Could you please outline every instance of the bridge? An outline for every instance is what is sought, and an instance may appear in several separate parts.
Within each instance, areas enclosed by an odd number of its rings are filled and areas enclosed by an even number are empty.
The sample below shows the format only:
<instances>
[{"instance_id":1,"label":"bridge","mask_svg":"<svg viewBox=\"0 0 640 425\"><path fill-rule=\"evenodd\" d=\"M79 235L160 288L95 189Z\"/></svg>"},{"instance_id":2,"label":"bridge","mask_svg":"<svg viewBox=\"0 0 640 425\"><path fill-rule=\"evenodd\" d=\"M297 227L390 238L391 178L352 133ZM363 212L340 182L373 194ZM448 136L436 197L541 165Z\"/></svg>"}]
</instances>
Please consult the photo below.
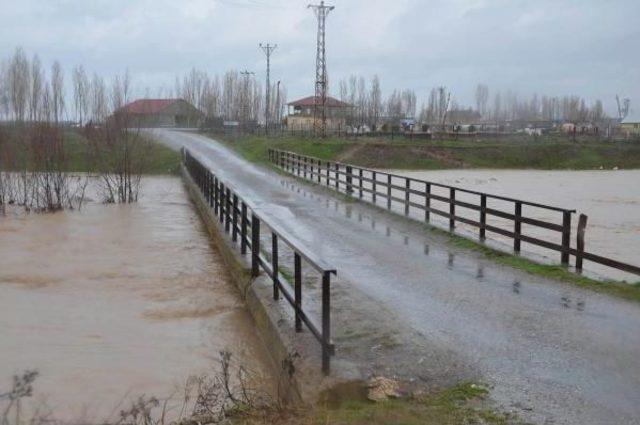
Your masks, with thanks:
<instances>
[{"instance_id":1,"label":"bridge","mask_svg":"<svg viewBox=\"0 0 640 425\"><path fill-rule=\"evenodd\" d=\"M331 373L352 377L380 374L436 388L462 381L477 380L492 385L492 396L503 410L513 411L536 423L640 423L640 310L635 303L533 275L491 261L478 252L452 246L442 234L425 230L424 225L300 180L248 162L218 142L194 133L155 131L155 137L175 149L186 148L192 157L251 204L251 210L283 234L293 235L302 247L339 272L331 281L331 334L335 347ZM320 296L304 298L306 310L321 313Z\"/></svg>"}]
</instances>

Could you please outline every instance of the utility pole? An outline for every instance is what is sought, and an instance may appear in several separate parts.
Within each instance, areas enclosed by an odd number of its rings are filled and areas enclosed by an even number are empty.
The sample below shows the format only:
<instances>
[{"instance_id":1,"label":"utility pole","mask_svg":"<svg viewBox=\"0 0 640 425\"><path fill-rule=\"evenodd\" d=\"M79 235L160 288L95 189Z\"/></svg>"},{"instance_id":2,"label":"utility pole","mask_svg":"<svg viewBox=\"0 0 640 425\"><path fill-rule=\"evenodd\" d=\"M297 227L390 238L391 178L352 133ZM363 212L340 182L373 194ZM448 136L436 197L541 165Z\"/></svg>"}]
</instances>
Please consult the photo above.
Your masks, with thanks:
<instances>
[{"instance_id":1,"label":"utility pole","mask_svg":"<svg viewBox=\"0 0 640 425\"><path fill-rule=\"evenodd\" d=\"M249 105L249 77L256 74L247 70L246 70L239 73L244 77L243 100L243 114L242 121L243 119L242 125L243 131L246 132L247 123L248 119Z\"/></svg>"},{"instance_id":2,"label":"utility pole","mask_svg":"<svg viewBox=\"0 0 640 425\"><path fill-rule=\"evenodd\" d=\"M325 5L322 0L319 5L310 5L307 7L313 9L318 21L317 38L316 74L314 107L314 127L317 133L318 129L321 136L326 137L326 106L327 88L326 51L325 39L326 19L328 15L335 7Z\"/></svg>"},{"instance_id":3,"label":"utility pole","mask_svg":"<svg viewBox=\"0 0 640 425\"><path fill-rule=\"evenodd\" d=\"M277 107L276 117L278 125L280 126L282 121L282 117L280 103L281 103L280 96L280 86L281 82L279 79L277 83L276 102L276 109Z\"/></svg>"},{"instance_id":4,"label":"utility pole","mask_svg":"<svg viewBox=\"0 0 640 425\"><path fill-rule=\"evenodd\" d=\"M269 124L270 118L270 57L273 52L277 47L277 45L271 45L268 43L264 46L261 42L259 45L265 53L267 61L266 86L265 112L265 130L267 135L268 133Z\"/></svg>"}]
</instances>

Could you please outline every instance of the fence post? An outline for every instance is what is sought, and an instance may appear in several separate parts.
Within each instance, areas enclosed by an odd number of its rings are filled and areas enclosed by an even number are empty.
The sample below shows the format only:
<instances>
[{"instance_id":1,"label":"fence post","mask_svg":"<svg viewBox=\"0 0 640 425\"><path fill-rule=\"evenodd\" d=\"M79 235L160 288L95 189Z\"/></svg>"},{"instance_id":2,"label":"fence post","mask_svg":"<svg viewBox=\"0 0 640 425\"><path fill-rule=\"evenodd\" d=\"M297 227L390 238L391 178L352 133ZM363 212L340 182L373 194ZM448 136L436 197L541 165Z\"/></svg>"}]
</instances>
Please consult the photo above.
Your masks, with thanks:
<instances>
[{"instance_id":1,"label":"fence post","mask_svg":"<svg viewBox=\"0 0 640 425\"><path fill-rule=\"evenodd\" d=\"M278 272L279 268L278 257L278 237L276 233L272 231L272 269L273 277L272 275L273 287L273 296L274 300L279 300L279 290L278 285L279 281Z\"/></svg>"},{"instance_id":2,"label":"fence post","mask_svg":"<svg viewBox=\"0 0 640 425\"><path fill-rule=\"evenodd\" d=\"M480 240L484 241L486 238L486 219L487 211L486 213L487 203L487 196L483 194L484 195L481 195L480 218Z\"/></svg>"},{"instance_id":3,"label":"fence post","mask_svg":"<svg viewBox=\"0 0 640 425\"><path fill-rule=\"evenodd\" d=\"M246 239L247 237L247 207L244 201L242 202L241 211L241 254L246 256L247 247L247 243Z\"/></svg>"},{"instance_id":4,"label":"fence post","mask_svg":"<svg viewBox=\"0 0 640 425\"><path fill-rule=\"evenodd\" d=\"M307 176L307 157L304 157L303 164L303 176L306 180Z\"/></svg>"},{"instance_id":5,"label":"fence post","mask_svg":"<svg viewBox=\"0 0 640 425\"><path fill-rule=\"evenodd\" d=\"M233 196L232 217L232 241L235 242L237 241L238 225L238 196L234 192Z\"/></svg>"},{"instance_id":6,"label":"fence post","mask_svg":"<svg viewBox=\"0 0 640 425\"><path fill-rule=\"evenodd\" d=\"M450 208L449 215L450 213L449 223L449 227L451 231L455 228L455 190L454 188L450 188Z\"/></svg>"},{"instance_id":7,"label":"fence post","mask_svg":"<svg viewBox=\"0 0 640 425\"><path fill-rule=\"evenodd\" d=\"M302 321L301 317L300 312L302 308L302 280L301 257L296 251L294 254L294 279L295 321L295 328L296 332L302 332Z\"/></svg>"},{"instance_id":8,"label":"fence post","mask_svg":"<svg viewBox=\"0 0 640 425\"><path fill-rule=\"evenodd\" d=\"M224 223L224 219L225 211L224 213L225 203L225 189L224 185L221 181L220 183L219 192L219 221L222 225Z\"/></svg>"},{"instance_id":9,"label":"fence post","mask_svg":"<svg viewBox=\"0 0 640 425\"><path fill-rule=\"evenodd\" d=\"M562 248L561 261L562 265L568 266L569 264L570 255L569 251L570 247L571 229L571 212L566 210L563 214L563 220L562 243Z\"/></svg>"},{"instance_id":10,"label":"fence post","mask_svg":"<svg viewBox=\"0 0 640 425\"><path fill-rule=\"evenodd\" d=\"M256 278L259 274L259 269L260 239L260 221L258 217L254 214L252 214L251 227L251 253L252 257L251 261L252 267L252 276Z\"/></svg>"},{"instance_id":11,"label":"fence post","mask_svg":"<svg viewBox=\"0 0 640 425\"><path fill-rule=\"evenodd\" d=\"M218 181L217 177L214 176L214 185L213 189L214 199L213 198L214 213L217 217L218 213Z\"/></svg>"},{"instance_id":12,"label":"fence post","mask_svg":"<svg viewBox=\"0 0 640 425\"><path fill-rule=\"evenodd\" d=\"M322 279L322 355L322 370L325 375L329 375L330 371L331 342L331 333L330 302L330 272L324 272Z\"/></svg>"},{"instance_id":13,"label":"fence post","mask_svg":"<svg viewBox=\"0 0 640 425\"><path fill-rule=\"evenodd\" d=\"M317 183L320 184L321 184L321 176L322 162L321 160L317 160Z\"/></svg>"},{"instance_id":14,"label":"fence post","mask_svg":"<svg viewBox=\"0 0 640 425\"><path fill-rule=\"evenodd\" d=\"M519 253L521 249L521 242L520 237L521 233L522 203L517 201L515 204L515 209L514 232L514 252Z\"/></svg>"},{"instance_id":15,"label":"fence post","mask_svg":"<svg viewBox=\"0 0 640 425\"><path fill-rule=\"evenodd\" d=\"M362 199L363 197L363 171L360 167L359 172L359 198Z\"/></svg>"},{"instance_id":16,"label":"fence post","mask_svg":"<svg viewBox=\"0 0 640 425\"><path fill-rule=\"evenodd\" d=\"M232 201L231 196L231 191L227 186L225 198L226 203L225 208L225 230L228 234L230 230L231 218L231 205Z\"/></svg>"},{"instance_id":17,"label":"fence post","mask_svg":"<svg viewBox=\"0 0 640 425\"><path fill-rule=\"evenodd\" d=\"M405 216L409 216L410 200L410 188L411 180L407 178L405 178Z\"/></svg>"},{"instance_id":18,"label":"fence post","mask_svg":"<svg viewBox=\"0 0 640 425\"><path fill-rule=\"evenodd\" d=\"M387 207L390 211L391 209L391 205L392 187L391 189L392 181L392 176L389 174L387 177Z\"/></svg>"},{"instance_id":19,"label":"fence post","mask_svg":"<svg viewBox=\"0 0 640 425\"><path fill-rule=\"evenodd\" d=\"M339 170L339 164L337 163L335 163L335 187L338 192L339 190L340 177Z\"/></svg>"},{"instance_id":20,"label":"fence post","mask_svg":"<svg viewBox=\"0 0 640 425\"><path fill-rule=\"evenodd\" d=\"M373 190L372 197L373 203L376 204L377 194L377 174L374 170L372 173L372 192Z\"/></svg>"},{"instance_id":21,"label":"fence post","mask_svg":"<svg viewBox=\"0 0 640 425\"><path fill-rule=\"evenodd\" d=\"M578 273L582 273L583 267L583 255L585 248L585 232L588 218L585 214L581 214L579 218L578 226L577 231L577 241L576 246L577 250L576 259L576 270Z\"/></svg>"},{"instance_id":22,"label":"fence post","mask_svg":"<svg viewBox=\"0 0 640 425\"><path fill-rule=\"evenodd\" d=\"M346 167L346 174L347 172L346 179L346 191L349 195L353 192L352 179L352 167L348 165Z\"/></svg>"},{"instance_id":23,"label":"fence post","mask_svg":"<svg viewBox=\"0 0 640 425\"><path fill-rule=\"evenodd\" d=\"M430 183L426 183L425 192L425 221L428 223L430 220L430 215L431 195L431 185Z\"/></svg>"},{"instance_id":24,"label":"fence post","mask_svg":"<svg viewBox=\"0 0 640 425\"><path fill-rule=\"evenodd\" d=\"M327 161L326 168L326 180L327 186L330 186L330 163L331 162Z\"/></svg>"}]
</instances>

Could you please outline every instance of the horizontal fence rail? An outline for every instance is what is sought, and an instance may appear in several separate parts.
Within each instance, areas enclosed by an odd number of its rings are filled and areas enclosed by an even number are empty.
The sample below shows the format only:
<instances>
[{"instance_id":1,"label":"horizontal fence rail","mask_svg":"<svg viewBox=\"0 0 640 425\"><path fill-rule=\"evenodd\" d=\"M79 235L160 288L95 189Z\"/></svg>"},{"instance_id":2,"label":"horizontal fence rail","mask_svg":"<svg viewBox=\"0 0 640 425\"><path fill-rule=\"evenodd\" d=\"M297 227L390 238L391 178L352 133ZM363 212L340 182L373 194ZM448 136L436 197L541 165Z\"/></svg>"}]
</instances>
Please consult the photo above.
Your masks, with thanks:
<instances>
[{"instance_id":1,"label":"horizontal fence rail","mask_svg":"<svg viewBox=\"0 0 640 425\"><path fill-rule=\"evenodd\" d=\"M273 298L278 301L282 296L293 308L295 316L295 332L302 332L304 325L322 346L322 369L325 374L330 374L330 357L336 352L331 337L331 275L336 275L336 270L327 265L313 254L305 250L292 235L262 217L249 201L245 200L230 186L200 162L188 150L183 149L182 154L185 167L219 221L222 229L231 236L232 242L240 245L241 255L250 255L252 277L258 277L261 269L270 277L273 284ZM302 261L321 276L321 324L317 326L317 320L303 308ZM292 250L294 258L292 284L289 279L282 274L283 267L278 263L281 257L279 248L284 243ZM271 246L261 246L261 229L269 228L271 235Z\"/></svg>"},{"instance_id":2,"label":"horizontal fence rail","mask_svg":"<svg viewBox=\"0 0 640 425\"><path fill-rule=\"evenodd\" d=\"M272 163L289 173L362 199L366 197L374 204L379 205L380 199L390 212L398 203L403 207L405 217L409 216L411 209L423 210L425 222L430 222L432 214L447 219L450 230L454 230L458 222L477 228L480 240L485 240L488 232L512 239L514 252L519 253L523 242L560 253L560 260L563 265L569 266L571 254L576 257L576 270L582 273L583 261L588 261L626 272L640 275L640 267L624 263L584 251L584 237L587 218L582 214L579 222L576 248L571 248L571 232L572 216L576 211L538 203L475 191L453 186L406 177L333 161L328 161L291 152L273 149L269 149L269 158ZM524 207L542 210L558 215L558 222L545 221L525 214ZM549 238L534 237L523 233L522 228L523 224L550 232ZM467 212L471 211L478 215L474 218L460 215L460 209ZM503 220L500 224L492 224L487 221L489 217ZM445 210L437 208L433 203L447 204ZM493 207L490 203L507 204L506 208ZM461 195L474 198L474 201L460 199ZM553 238L553 234L557 235L558 241Z\"/></svg>"}]
</instances>

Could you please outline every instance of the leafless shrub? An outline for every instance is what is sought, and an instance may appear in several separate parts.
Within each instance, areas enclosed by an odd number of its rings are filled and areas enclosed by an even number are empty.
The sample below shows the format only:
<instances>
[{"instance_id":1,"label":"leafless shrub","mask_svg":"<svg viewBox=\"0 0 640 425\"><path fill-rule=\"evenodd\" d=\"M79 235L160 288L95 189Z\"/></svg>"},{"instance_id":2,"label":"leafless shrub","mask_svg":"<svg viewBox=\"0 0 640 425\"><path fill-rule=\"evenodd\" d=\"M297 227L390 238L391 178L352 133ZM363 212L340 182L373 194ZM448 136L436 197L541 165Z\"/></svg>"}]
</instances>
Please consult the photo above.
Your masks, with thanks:
<instances>
[{"instance_id":1,"label":"leafless shrub","mask_svg":"<svg viewBox=\"0 0 640 425\"><path fill-rule=\"evenodd\" d=\"M3 409L1 421L2 425L10 425L10 416L15 418L15 424L18 425L21 423L21 403L22 399L30 397L33 395L33 383L38 375L38 370L27 370L21 375L14 375L11 390L5 393L0 393L0 401L7 400L6 406Z\"/></svg>"},{"instance_id":2,"label":"leafless shrub","mask_svg":"<svg viewBox=\"0 0 640 425\"><path fill-rule=\"evenodd\" d=\"M106 89L102 80L98 78L94 78L91 92L92 98L91 102L94 118L85 128L84 135L92 143L92 152L99 177L100 190L102 198L105 203L132 203L138 200L141 178L147 166L147 154L151 147L151 141L141 135L139 127L125 108L128 98L130 86L128 73L121 77L116 77L111 88L110 103L105 94ZM111 109L111 115L106 114Z\"/></svg>"}]
</instances>

